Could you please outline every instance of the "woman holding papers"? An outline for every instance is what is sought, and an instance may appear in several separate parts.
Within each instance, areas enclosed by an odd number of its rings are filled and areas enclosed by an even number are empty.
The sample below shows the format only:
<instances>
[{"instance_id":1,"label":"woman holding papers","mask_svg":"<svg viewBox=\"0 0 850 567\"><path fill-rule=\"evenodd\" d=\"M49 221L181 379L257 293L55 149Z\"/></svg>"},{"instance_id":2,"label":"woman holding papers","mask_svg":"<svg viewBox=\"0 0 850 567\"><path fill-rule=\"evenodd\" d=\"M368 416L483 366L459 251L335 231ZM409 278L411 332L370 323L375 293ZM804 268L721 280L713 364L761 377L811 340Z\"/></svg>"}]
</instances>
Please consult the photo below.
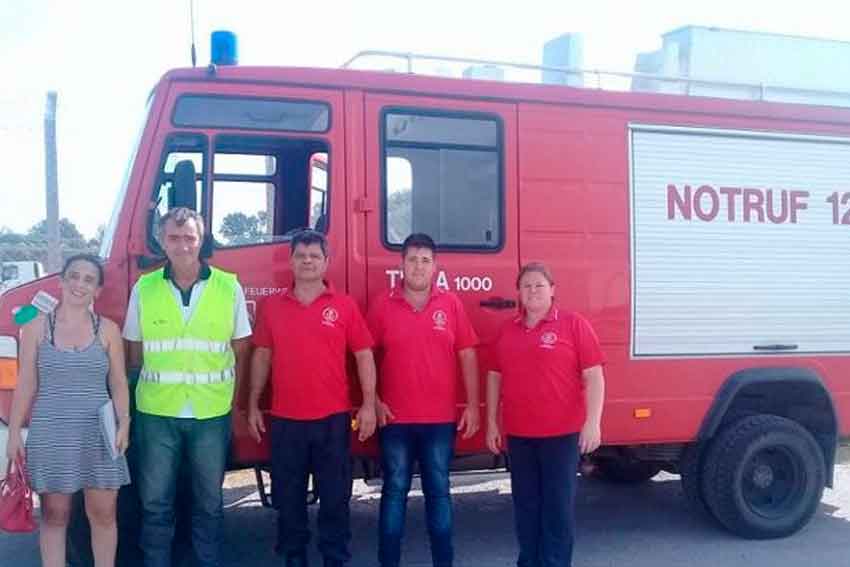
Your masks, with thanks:
<instances>
[{"instance_id":1,"label":"woman holding papers","mask_svg":"<svg viewBox=\"0 0 850 567\"><path fill-rule=\"evenodd\" d=\"M65 540L73 493L84 489L85 506L92 530L92 546L96 567L114 566L117 543L116 503L118 487L129 483L128 467L123 454L128 445L129 425L129 398L120 331L115 323L94 313L92 306L103 284L103 268L95 256L79 255L69 258L62 271L60 304L52 313L37 318L23 327L19 352L19 378L12 406L7 454L10 460L24 455L21 428L27 414L32 412L25 451L31 486L41 497L40 544L43 566L65 566ZM112 401L118 422L103 418L102 408Z\"/></svg>"}]
</instances>

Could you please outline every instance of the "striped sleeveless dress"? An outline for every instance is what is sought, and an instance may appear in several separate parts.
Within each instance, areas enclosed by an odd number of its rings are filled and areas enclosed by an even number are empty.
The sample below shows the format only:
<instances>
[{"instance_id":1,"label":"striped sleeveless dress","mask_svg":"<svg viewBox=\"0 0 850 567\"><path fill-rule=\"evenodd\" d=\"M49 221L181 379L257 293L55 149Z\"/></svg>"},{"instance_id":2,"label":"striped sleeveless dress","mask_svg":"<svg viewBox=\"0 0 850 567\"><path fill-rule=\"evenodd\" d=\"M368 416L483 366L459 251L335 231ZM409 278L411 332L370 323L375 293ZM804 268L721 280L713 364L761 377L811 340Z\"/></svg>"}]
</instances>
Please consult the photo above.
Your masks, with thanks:
<instances>
[{"instance_id":1,"label":"striped sleeveless dress","mask_svg":"<svg viewBox=\"0 0 850 567\"><path fill-rule=\"evenodd\" d=\"M77 350L65 350L56 347L54 339L55 316L50 314L45 327L45 336L39 345L37 353L38 387L26 443L27 465L32 489L37 493L73 493L81 489L116 489L130 482L126 459L122 456L113 461L101 429L98 410L109 398L107 387L109 359L99 334L100 318L92 313L94 339L88 346Z\"/></svg>"}]
</instances>

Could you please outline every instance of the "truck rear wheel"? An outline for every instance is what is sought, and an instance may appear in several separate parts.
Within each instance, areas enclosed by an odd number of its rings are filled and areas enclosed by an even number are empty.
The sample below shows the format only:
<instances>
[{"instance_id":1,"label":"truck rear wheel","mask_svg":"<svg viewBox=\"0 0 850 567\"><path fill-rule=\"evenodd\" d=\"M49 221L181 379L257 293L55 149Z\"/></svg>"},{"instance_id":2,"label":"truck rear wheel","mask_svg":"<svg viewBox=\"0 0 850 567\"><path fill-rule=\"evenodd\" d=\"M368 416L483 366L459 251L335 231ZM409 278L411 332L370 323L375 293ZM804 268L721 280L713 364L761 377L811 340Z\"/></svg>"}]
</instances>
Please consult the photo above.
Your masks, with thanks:
<instances>
[{"instance_id":1,"label":"truck rear wheel","mask_svg":"<svg viewBox=\"0 0 850 567\"><path fill-rule=\"evenodd\" d=\"M645 482L649 480L660 472L662 467L655 462L642 461L625 457L618 458L614 457L607 457L594 460L595 470L595 475L604 480L611 482L626 484L635 484Z\"/></svg>"},{"instance_id":2,"label":"truck rear wheel","mask_svg":"<svg viewBox=\"0 0 850 567\"><path fill-rule=\"evenodd\" d=\"M826 470L823 455L816 441L806 429L794 421L774 415L756 415L739 420L722 430L709 449L702 466L702 494L710 511L731 532L746 538L761 539L785 537L799 530L809 521L819 505L825 484Z\"/></svg>"}]
</instances>

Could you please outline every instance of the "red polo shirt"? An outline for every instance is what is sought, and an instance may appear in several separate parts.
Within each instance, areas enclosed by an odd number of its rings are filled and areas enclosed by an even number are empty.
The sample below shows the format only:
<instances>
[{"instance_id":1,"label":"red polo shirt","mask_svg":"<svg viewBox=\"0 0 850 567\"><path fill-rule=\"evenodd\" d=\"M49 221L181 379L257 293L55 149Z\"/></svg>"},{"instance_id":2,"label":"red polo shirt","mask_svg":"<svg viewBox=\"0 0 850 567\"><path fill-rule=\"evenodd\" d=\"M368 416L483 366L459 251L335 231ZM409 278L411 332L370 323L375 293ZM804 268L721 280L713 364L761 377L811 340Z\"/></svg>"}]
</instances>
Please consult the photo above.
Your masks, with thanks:
<instances>
[{"instance_id":1,"label":"red polo shirt","mask_svg":"<svg viewBox=\"0 0 850 567\"><path fill-rule=\"evenodd\" d=\"M272 391L271 414L277 417L304 420L320 419L333 414L351 410L349 384L346 371L346 351L355 352L373 347L372 337L357 306L348 295L335 293L329 286L326 291L309 305L302 305L290 290L270 297L261 305L253 338L253 345L272 349Z\"/></svg>"},{"instance_id":2,"label":"red polo shirt","mask_svg":"<svg viewBox=\"0 0 850 567\"><path fill-rule=\"evenodd\" d=\"M605 359L594 331L587 320L577 313L562 312L553 306L548 315L533 328L526 328L522 315L504 325L497 340L496 370L502 374L502 407L505 433L516 436L531 437L542 437L562 435L580 431L586 418L586 406L582 371L604 363Z\"/></svg>"},{"instance_id":3,"label":"red polo shirt","mask_svg":"<svg viewBox=\"0 0 850 567\"><path fill-rule=\"evenodd\" d=\"M458 401L457 388L459 372L458 351L477 345L478 339L469 321L462 304L456 295L434 287L428 302L421 311L416 311L405 299L402 289L393 289L379 296L372 305L367 317L376 345L382 351L378 384L381 398L389 407L395 417L394 423L446 423L455 421Z\"/></svg>"}]
</instances>

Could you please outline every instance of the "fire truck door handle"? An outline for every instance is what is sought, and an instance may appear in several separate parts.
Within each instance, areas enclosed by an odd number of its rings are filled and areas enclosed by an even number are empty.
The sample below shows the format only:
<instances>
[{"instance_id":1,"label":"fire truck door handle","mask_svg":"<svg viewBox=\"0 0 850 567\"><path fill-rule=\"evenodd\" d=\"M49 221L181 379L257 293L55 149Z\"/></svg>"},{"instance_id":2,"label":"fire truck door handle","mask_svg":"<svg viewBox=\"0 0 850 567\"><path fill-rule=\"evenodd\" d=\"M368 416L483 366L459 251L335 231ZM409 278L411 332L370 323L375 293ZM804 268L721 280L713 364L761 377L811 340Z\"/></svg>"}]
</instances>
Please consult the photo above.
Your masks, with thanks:
<instances>
[{"instance_id":1,"label":"fire truck door handle","mask_svg":"<svg viewBox=\"0 0 850 567\"><path fill-rule=\"evenodd\" d=\"M795 344L768 344L766 345L754 345L752 349L759 351L781 351L796 350L799 346Z\"/></svg>"},{"instance_id":2,"label":"fire truck door handle","mask_svg":"<svg viewBox=\"0 0 850 567\"><path fill-rule=\"evenodd\" d=\"M481 300L479 304L484 307L495 309L510 309L516 307L516 301L514 300L498 297L492 297L492 298Z\"/></svg>"}]
</instances>

